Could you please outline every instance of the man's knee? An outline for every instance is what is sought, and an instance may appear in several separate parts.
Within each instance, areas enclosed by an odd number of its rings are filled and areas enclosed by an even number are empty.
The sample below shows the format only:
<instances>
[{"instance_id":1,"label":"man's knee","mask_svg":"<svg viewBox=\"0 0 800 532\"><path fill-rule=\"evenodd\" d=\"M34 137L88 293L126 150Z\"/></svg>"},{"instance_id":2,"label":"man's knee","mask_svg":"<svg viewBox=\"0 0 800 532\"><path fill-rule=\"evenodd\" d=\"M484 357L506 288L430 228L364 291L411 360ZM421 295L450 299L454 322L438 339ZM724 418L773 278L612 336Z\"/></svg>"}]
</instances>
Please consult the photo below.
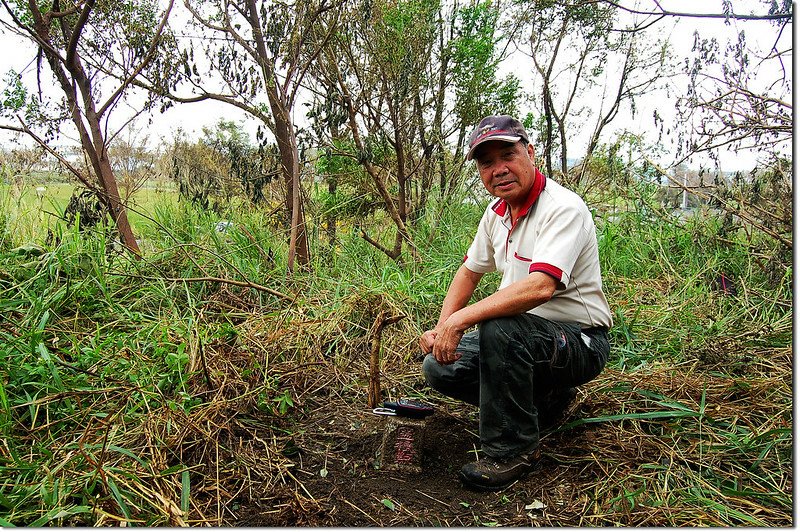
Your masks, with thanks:
<instances>
[{"instance_id":1,"label":"man's knee","mask_svg":"<svg viewBox=\"0 0 800 532\"><path fill-rule=\"evenodd\" d=\"M479 326L481 345L496 345L505 342L508 338L508 327L510 322L510 318L495 318L480 323Z\"/></svg>"},{"instance_id":2,"label":"man's knee","mask_svg":"<svg viewBox=\"0 0 800 532\"><path fill-rule=\"evenodd\" d=\"M479 400L479 376L474 360L466 363L460 361L446 365L440 365L431 354L424 358L422 366L422 373L428 385L441 394L473 404L477 405Z\"/></svg>"},{"instance_id":3,"label":"man's knee","mask_svg":"<svg viewBox=\"0 0 800 532\"><path fill-rule=\"evenodd\" d=\"M432 355L428 355L423 359L422 369L422 373L428 385L433 388L438 390L442 381L442 373L441 369L442 367L435 359Z\"/></svg>"},{"instance_id":4,"label":"man's knee","mask_svg":"<svg viewBox=\"0 0 800 532\"><path fill-rule=\"evenodd\" d=\"M479 325L480 337L480 348L485 357L493 358L499 356L503 357L508 354L508 344L513 340L514 332L519 330L519 325L518 320L514 317L503 317L484 321Z\"/></svg>"}]
</instances>

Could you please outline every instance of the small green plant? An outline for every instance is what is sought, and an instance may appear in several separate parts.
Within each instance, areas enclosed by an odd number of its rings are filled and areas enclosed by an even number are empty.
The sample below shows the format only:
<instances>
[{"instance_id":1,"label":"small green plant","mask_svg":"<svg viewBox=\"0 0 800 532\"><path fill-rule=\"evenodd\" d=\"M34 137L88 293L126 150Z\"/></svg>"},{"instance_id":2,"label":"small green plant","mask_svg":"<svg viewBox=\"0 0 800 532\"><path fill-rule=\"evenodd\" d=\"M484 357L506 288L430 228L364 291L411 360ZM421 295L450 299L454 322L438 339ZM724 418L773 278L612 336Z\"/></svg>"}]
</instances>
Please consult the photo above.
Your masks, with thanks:
<instances>
[{"instance_id":1,"label":"small green plant","mask_svg":"<svg viewBox=\"0 0 800 532\"><path fill-rule=\"evenodd\" d=\"M275 408L278 414L283 415L287 413L290 408L294 407L294 402L291 396L291 392L288 390L286 390L271 400L275 403Z\"/></svg>"},{"instance_id":2,"label":"small green plant","mask_svg":"<svg viewBox=\"0 0 800 532\"><path fill-rule=\"evenodd\" d=\"M396 511L396 507L395 503L391 500L387 498L381 500L381 503L388 509L392 511Z\"/></svg>"}]
</instances>

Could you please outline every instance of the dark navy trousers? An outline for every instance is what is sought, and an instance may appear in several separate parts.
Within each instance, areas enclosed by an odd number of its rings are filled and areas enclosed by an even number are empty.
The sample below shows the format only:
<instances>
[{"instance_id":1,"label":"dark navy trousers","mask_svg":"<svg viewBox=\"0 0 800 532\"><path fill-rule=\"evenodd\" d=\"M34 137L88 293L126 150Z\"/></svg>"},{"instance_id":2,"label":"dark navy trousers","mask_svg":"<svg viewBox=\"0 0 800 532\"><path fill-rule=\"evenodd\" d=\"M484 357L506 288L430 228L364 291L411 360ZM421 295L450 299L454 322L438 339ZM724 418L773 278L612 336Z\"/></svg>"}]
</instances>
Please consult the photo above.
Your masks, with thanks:
<instances>
[{"instance_id":1,"label":"dark navy trousers","mask_svg":"<svg viewBox=\"0 0 800 532\"><path fill-rule=\"evenodd\" d=\"M440 393L480 407L479 433L483 452L490 457L504 459L527 453L539 446L539 409L546 408L545 398L554 391L583 384L595 378L606 364L610 350L607 329L603 327L586 329L575 323L556 322L528 313L511 317L494 319L479 324L478 329L465 333L457 349L462 357L451 365L440 365L431 354L423 360L423 374L429 385Z\"/></svg>"}]
</instances>

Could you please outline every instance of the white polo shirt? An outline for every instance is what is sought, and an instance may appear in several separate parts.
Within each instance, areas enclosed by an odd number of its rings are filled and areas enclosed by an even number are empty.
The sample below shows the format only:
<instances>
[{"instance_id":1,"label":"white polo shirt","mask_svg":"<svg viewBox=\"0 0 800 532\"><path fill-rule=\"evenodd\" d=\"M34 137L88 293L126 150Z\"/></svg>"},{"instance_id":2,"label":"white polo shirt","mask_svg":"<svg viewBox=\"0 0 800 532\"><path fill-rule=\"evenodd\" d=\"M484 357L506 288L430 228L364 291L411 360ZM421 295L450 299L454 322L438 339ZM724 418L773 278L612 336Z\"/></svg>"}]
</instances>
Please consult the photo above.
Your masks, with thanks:
<instances>
[{"instance_id":1,"label":"white polo shirt","mask_svg":"<svg viewBox=\"0 0 800 532\"><path fill-rule=\"evenodd\" d=\"M502 198L489 204L481 220L474 240L464 260L464 265L473 272L483 273L498 270L502 275L500 290L536 271L547 273L558 281L557 288L550 301L527 311L553 321L578 323L585 328L599 326L612 327L612 318L609 306L603 292L595 226L587 206L577 194L548 179L537 170L534 184L527 202L513 226L511 222L511 208Z\"/></svg>"}]
</instances>

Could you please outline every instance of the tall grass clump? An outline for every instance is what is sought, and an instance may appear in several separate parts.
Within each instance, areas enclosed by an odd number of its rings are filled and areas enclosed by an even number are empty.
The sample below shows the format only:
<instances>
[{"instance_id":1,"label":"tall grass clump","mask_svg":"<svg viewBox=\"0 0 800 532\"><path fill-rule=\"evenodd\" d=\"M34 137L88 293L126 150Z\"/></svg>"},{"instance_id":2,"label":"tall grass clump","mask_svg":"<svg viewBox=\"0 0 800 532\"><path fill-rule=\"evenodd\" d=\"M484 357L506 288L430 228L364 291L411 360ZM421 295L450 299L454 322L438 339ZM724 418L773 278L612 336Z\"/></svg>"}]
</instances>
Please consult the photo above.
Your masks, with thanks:
<instances>
[{"instance_id":1,"label":"tall grass clump","mask_svg":"<svg viewBox=\"0 0 800 532\"><path fill-rule=\"evenodd\" d=\"M139 453L130 448L130 430L119 430L127 424L138 425L152 407L160 408L164 393L173 394L178 383L163 384L162 379L174 380L175 367L169 363L178 342L165 342L164 334L176 320L165 320L158 329L161 336L158 349L149 350L144 340L154 331L131 309L142 293L133 286L121 286L109 272L119 265L119 255L109 251L104 231L80 232L76 226L58 231L50 248L33 259L8 252L2 258L4 270L9 273L0 290L3 312L0 349L3 371L4 442L2 498L4 523L31 526L54 525L64 526L107 521L107 515L122 516L136 523L134 508L153 507L145 479L127 466L142 463Z\"/></svg>"},{"instance_id":2,"label":"tall grass clump","mask_svg":"<svg viewBox=\"0 0 800 532\"><path fill-rule=\"evenodd\" d=\"M746 347L754 348L760 345L787 345L791 337L791 270L777 283L760 268L747 243L720 239L721 221L714 213L701 210L688 215L640 209L598 217L598 241L606 291L612 299L616 324L613 332L620 364L627 367L663 358L676 361L699 358L710 364L738 368L749 364Z\"/></svg>"},{"instance_id":3,"label":"tall grass clump","mask_svg":"<svg viewBox=\"0 0 800 532\"><path fill-rule=\"evenodd\" d=\"M785 522L791 505L791 392L792 296L791 269L778 279L753 255L752 235L725 232L717 212L701 209L691 213L665 211L639 191L633 195L635 208L627 211L597 214L598 238L604 285L614 316L611 360L605 373L590 387L602 400L601 414L574 421L571 426L596 423L610 428L608 446L630 442L638 459L610 459L609 466L618 470L617 478L604 484L600 497L609 501L609 520L598 519L597 524L647 523L651 514L669 508L664 524L767 526L775 522ZM626 521L613 520L622 513Z\"/></svg>"},{"instance_id":4,"label":"tall grass clump","mask_svg":"<svg viewBox=\"0 0 800 532\"><path fill-rule=\"evenodd\" d=\"M260 423L280 423L293 400L268 362L237 346L238 326L257 309L278 309L282 287L271 282L281 260L259 218L217 227L210 216L178 207L162 211L167 220L155 219L155 229L143 234L151 244L150 255L138 261L122 253L101 228L81 231L77 226L57 229L49 243L43 242L32 255L4 249L0 257L4 274L0 279L0 428L5 444L0 451L0 518L4 525L33 526L127 523L154 526L216 521L196 505L210 494L192 485L204 477L196 468L211 447L220 460L265 471L263 475L233 475L234 485L258 478L268 479L287 462L279 456L264 457L252 451L252 437L242 450L241 435L262 429ZM265 420L256 425L225 422L233 412L250 412ZM216 427L210 434L203 428L208 421Z\"/></svg>"},{"instance_id":5,"label":"tall grass clump","mask_svg":"<svg viewBox=\"0 0 800 532\"><path fill-rule=\"evenodd\" d=\"M14 246L13 231L11 227L11 211L10 204L11 198L6 189L7 188L0 184L0 252L6 251Z\"/></svg>"}]
</instances>

